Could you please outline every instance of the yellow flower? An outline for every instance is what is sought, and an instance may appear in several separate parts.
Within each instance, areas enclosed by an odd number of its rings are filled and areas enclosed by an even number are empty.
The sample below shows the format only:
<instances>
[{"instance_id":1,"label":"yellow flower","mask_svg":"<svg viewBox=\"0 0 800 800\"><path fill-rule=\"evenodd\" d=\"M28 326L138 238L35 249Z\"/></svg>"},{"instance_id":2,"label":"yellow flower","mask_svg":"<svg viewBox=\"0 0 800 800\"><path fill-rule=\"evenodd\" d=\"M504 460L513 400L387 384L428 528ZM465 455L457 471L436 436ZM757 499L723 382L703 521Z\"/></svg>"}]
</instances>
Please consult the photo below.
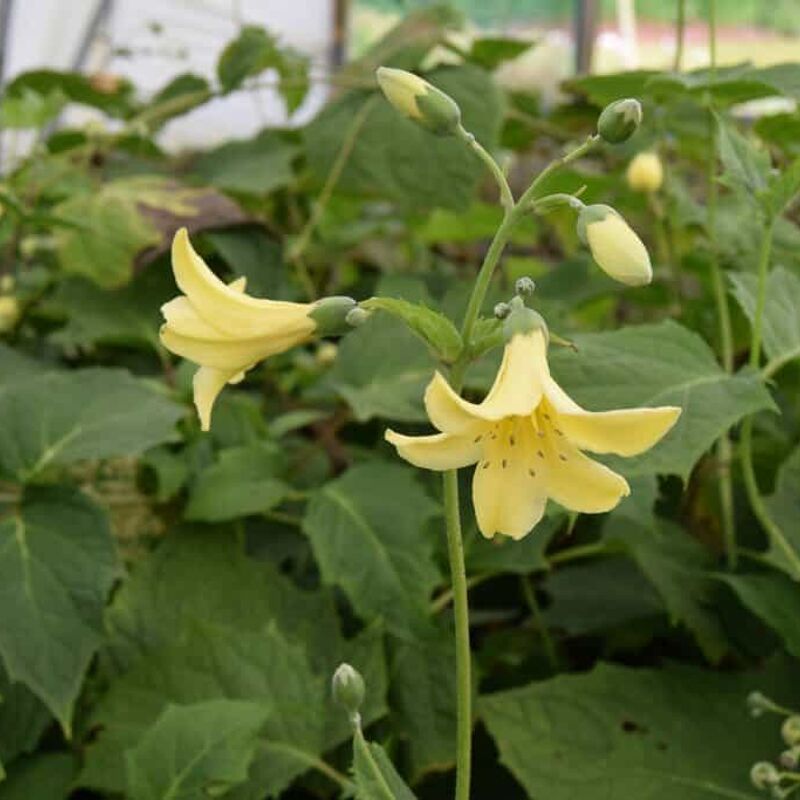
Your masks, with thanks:
<instances>
[{"instance_id":1,"label":"yellow flower","mask_svg":"<svg viewBox=\"0 0 800 800\"><path fill-rule=\"evenodd\" d=\"M193 382L194 400L203 430L209 430L213 404L224 386L242 380L245 372L261 360L294 347L319 332L318 323L333 316L340 318L356 304L348 298L330 298L311 304L253 298L245 294L245 277L226 285L214 274L192 247L185 228L175 234L172 247L172 265L176 283L183 294L162 306L165 322L160 331L161 342L169 350L200 365Z\"/></svg>"},{"instance_id":2,"label":"yellow flower","mask_svg":"<svg viewBox=\"0 0 800 800\"><path fill-rule=\"evenodd\" d=\"M644 286L652 281L652 268L648 252L641 240L622 217L612 207L602 204L583 206L578 218L578 235L589 247L593 258L600 268L617 281L633 286Z\"/></svg>"},{"instance_id":3,"label":"yellow flower","mask_svg":"<svg viewBox=\"0 0 800 800\"><path fill-rule=\"evenodd\" d=\"M583 454L581 450L630 456L646 451L665 435L676 421L682 409L675 407L623 409L592 413L581 408L559 387L550 375L546 356L547 334L539 328L512 336L493 386L481 404L473 404L459 397L438 371L426 390L425 403L428 416L440 433L428 436L405 436L388 429L386 439L396 447L400 456L416 466L434 470L454 469L477 463L473 478L473 502L480 532L488 539L499 533L518 539L526 535L542 517L548 496L570 511L585 513L607 512L630 492L626 479Z\"/></svg>"},{"instance_id":4,"label":"yellow flower","mask_svg":"<svg viewBox=\"0 0 800 800\"><path fill-rule=\"evenodd\" d=\"M657 154L652 152L641 152L632 159L627 169L626 174L627 183L633 191L649 193L657 191L662 186L664 174L662 162Z\"/></svg>"}]
</instances>

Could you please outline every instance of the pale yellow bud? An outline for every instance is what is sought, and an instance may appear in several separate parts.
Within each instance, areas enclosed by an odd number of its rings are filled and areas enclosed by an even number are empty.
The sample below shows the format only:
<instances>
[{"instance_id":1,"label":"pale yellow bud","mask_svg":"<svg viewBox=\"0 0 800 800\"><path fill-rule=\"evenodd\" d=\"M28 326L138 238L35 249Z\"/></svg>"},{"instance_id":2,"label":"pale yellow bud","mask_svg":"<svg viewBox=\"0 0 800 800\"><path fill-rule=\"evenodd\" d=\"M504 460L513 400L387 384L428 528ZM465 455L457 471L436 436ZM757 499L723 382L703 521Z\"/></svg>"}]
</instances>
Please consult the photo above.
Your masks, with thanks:
<instances>
[{"instance_id":1,"label":"pale yellow bud","mask_svg":"<svg viewBox=\"0 0 800 800\"><path fill-rule=\"evenodd\" d=\"M664 173L662 162L657 154L653 152L643 152L636 155L631 161L627 169L626 176L629 187L634 191L648 193L657 191L663 183Z\"/></svg>"},{"instance_id":2,"label":"pale yellow bud","mask_svg":"<svg viewBox=\"0 0 800 800\"><path fill-rule=\"evenodd\" d=\"M322 367L327 367L334 363L338 354L338 347L335 343L328 341L321 341L318 346L315 353L315 360L318 365Z\"/></svg>"},{"instance_id":3,"label":"pale yellow bud","mask_svg":"<svg viewBox=\"0 0 800 800\"><path fill-rule=\"evenodd\" d=\"M0 333L4 333L13 329L20 317L20 311L19 304L16 298L12 296L0 296Z\"/></svg>"},{"instance_id":4,"label":"pale yellow bud","mask_svg":"<svg viewBox=\"0 0 800 800\"><path fill-rule=\"evenodd\" d=\"M584 207L581 211L578 220L578 235L589 247L595 261L611 278L631 286L640 286L648 284L652 279L652 268L648 252L641 240L620 215L611 207L599 204Z\"/></svg>"}]
</instances>

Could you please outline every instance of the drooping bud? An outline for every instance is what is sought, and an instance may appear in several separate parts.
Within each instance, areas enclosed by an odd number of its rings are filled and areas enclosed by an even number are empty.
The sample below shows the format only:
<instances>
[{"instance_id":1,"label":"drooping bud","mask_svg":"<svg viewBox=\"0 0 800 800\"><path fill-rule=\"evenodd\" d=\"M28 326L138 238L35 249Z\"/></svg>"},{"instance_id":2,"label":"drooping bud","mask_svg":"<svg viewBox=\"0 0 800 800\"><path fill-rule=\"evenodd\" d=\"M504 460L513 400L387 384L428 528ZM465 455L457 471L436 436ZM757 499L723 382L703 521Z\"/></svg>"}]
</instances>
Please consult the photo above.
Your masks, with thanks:
<instances>
[{"instance_id":1,"label":"drooping bud","mask_svg":"<svg viewBox=\"0 0 800 800\"><path fill-rule=\"evenodd\" d=\"M335 701L345 708L348 713L352 715L357 714L363 702L365 694L365 683L360 673L347 663L342 663L335 671L332 680L332 693Z\"/></svg>"},{"instance_id":2,"label":"drooping bud","mask_svg":"<svg viewBox=\"0 0 800 800\"><path fill-rule=\"evenodd\" d=\"M366 322L369 317L369 312L360 306L356 306L349 311L345 319L346 324L351 328L359 327Z\"/></svg>"},{"instance_id":3,"label":"drooping bud","mask_svg":"<svg viewBox=\"0 0 800 800\"><path fill-rule=\"evenodd\" d=\"M774 703L760 691L752 691L747 698L747 705L752 717L760 717L764 712L774 710Z\"/></svg>"},{"instance_id":4,"label":"drooping bud","mask_svg":"<svg viewBox=\"0 0 800 800\"><path fill-rule=\"evenodd\" d=\"M631 161L626 172L627 183L633 191L648 193L657 191L663 183L664 173L662 162L657 154L653 152L643 152L636 155Z\"/></svg>"},{"instance_id":5,"label":"drooping bud","mask_svg":"<svg viewBox=\"0 0 800 800\"><path fill-rule=\"evenodd\" d=\"M524 298L532 296L534 294L536 286L535 282L529 276L525 276L518 279L515 283L515 291L517 295Z\"/></svg>"},{"instance_id":6,"label":"drooping bud","mask_svg":"<svg viewBox=\"0 0 800 800\"><path fill-rule=\"evenodd\" d=\"M312 309L308 315L316 324L315 334L321 336L341 335L348 331L348 316L357 306L356 301L349 297L339 296L324 298L314 303Z\"/></svg>"},{"instance_id":7,"label":"drooping bud","mask_svg":"<svg viewBox=\"0 0 800 800\"><path fill-rule=\"evenodd\" d=\"M638 128L642 121L642 107L638 100L630 98L615 101L606 106L598 118L597 131L601 138L609 143L616 144L624 142L632 136Z\"/></svg>"},{"instance_id":8,"label":"drooping bud","mask_svg":"<svg viewBox=\"0 0 800 800\"><path fill-rule=\"evenodd\" d=\"M792 747L800 744L800 715L793 714L785 719L781 728L781 735L787 746Z\"/></svg>"},{"instance_id":9,"label":"drooping bud","mask_svg":"<svg viewBox=\"0 0 800 800\"><path fill-rule=\"evenodd\" d=\"M549 341L549 332L546 322L540 314L526 306L521 297L516 296L509 303L509 312L503 322L503 334L507 343L515 336L528 334L536 330L542 330L547 341Z\"/></svg>"},{"instance_id":10,"label":"drooping bud","mask_svg":"<svg viewBox=\"0 0 800 800\"><path fill-rule=\"evenodd\" d=\"M502 320L506 318L511 312L511 307L508 303L504 302L498 302L494 307L493 312L496 319Z\"/></svg>"},{"instance_id":11,"label":"drooping bud","mask_svg":"<svg viewBox=\"0 0 800 800\"><path fill-rule=\"evenodd\" d=\"M577 230L579 238L588 246L595 261L611 278L630 286L644 286L652 281L652 269L649 254L642 241L621 216L611 206L596 204L583 207L578 217Z\"/></svg>"},{"instance_id":12,"label":"drooping bud","mask_svg":"<svg viewBox=\"0 0 800 800\"><path fill-rule=\"evenodd\" d=\"M766 789L777 785L780 781L780 775L776 767L772 764L763 760L753 765L750 772L750 779L755 788L760 789Z\"/></svg>"},{"instance_id":13,"label":"drooping bud","mask_svg":"<svg viewBox=\"0 0 800 800\"><path fill-rule=\"evenodd\" d=\"M385 67L380 67L376 72L377 81L385 97L395 109L408 118L435 134L444 136L455 134L460 127L461 117L460 108L452 98L415 74L404 70Z\"/></svg>"},{"instance_id":14,"label":"drooping bud","mask_svg":"<svg viewBox=\"0 0 800 800\"><path fill-rule=\"evenodd\" d=\"M800 746L794 746L782 752L779 757L779 764L785 769L792 770L796 770L800 762Z\"/></svg>"}]
</instances>

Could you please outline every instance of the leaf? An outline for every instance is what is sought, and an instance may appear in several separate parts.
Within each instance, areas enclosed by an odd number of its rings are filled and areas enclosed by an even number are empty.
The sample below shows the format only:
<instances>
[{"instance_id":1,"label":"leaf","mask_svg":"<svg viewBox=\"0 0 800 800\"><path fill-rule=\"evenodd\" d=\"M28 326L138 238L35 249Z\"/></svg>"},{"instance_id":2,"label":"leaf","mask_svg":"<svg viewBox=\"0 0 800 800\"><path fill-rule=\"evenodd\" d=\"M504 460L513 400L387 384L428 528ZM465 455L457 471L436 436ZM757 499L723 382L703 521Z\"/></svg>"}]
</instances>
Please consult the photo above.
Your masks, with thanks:
<instances>
[{"instance_id":1,"label":"leaf","mask_svg":"<svg viewBox=\"0 0 800 800\"><path fill-rule=\"evenodd\" d=\"M58 719L65 731L69 734L73 707L89 663L100 641L102 611L117 570L114 546L105 514L79 492L63 487L42 487L26 490L19 506L0 521L0 653L10 679L22 681L42 700Z\"/></svg>"},{"instance_id":2,"label":"leaf","mask_svg":"<svg viewBox=\"0 0 800 800\"><path fill-rule=\"evenodd\" d=\"M800 277L779 265L769 273L766 284L765 303L762 325L764 349L770 361L767 370L772 373L792 360L800 357L800 316L797 311L800 306ZM752 324L754 318L757 300L758 278L755 274L739 272L730 272L729 276L733 286L734 296Z\"/></svg>"},{"instance_id":3,"label":"leaf","mask_svg":"<svg viewBox=\"0 0 800 800\"><path fill-rule=\"evenodd\" d=\"M774 492L766 501L769 514L783 533L787 546L793 550L796 555L800 553L800 531L797 522L800 517L800 447L796 447L785 461L779 467L776 479ZM767 556L774 566L782 570L795 580L800 580L796 567L796 560L789 560L786 553L771 539Z\"/></svg>"},{"instance_id":4,"label":"leaf","mask_svg":"<svg viewBox=\"0 0 800 800\"><path fill-rule=\"evenodd\" d=\"M184 73L173 78L159 91L153 97L148 106L139 113L140 118L145 119L150 127L162 125L171 119L186 113L208 101L212 96L211 88L206 78L190 73Z\"/></svg>"},{"instance_id":5,"label":"leaf","mask_svg":"<svg viewBox=\"0 0 800 800\"><path fill-rule=\"evenodd\" d=\"M475 39L467 56L468 60L488 70L493 70L508 61L513 60L529 50L535 43L531 41L525 41L517 39L490 36Z\"/></svg>"},{"instance_id":6,"label":"leaf","mask_svg":"<svg viewBox=\"0 0 800 800\"><path fill-rule=\"evenodd\" d=\"M422 404L423 389L433 375L434 364L428 350L408 328L398 320L376 316L341 339L337 359L327 377L332 387L350 406L357 420L366 421L374 417L406 421L422 421L426 419Z\"/></svg>"},{"instance_id":7,"label":"leaf","mask_svg":"<svg viewBox=\"0 0 800 800\"><path fill-rule=\"evenodd\" d=\"M788 206L792 204L800 191L800 158L797 158L781 172L771 177L765 201L769 205L770 214L776 216L782 214Z\"/></svg>"},{"instance_id":8,"label":"leaf","mask_svg":"<svg viewBox=\"0 0 800 800\"><path fill-rule=\"evenodd\" d=\"M728 185L750 198L757 199L767 190L770 168L769 155L740 133L733 124L719 114L715 114L718 130L718 151L723 170L721 179Z\"/></svg>"},{"instance_id":9,"label":"leaf","mask_svg":"<svg viewBox=\"0 0 800 800\"><path fill-rule=\"evenodd\" d=\"M500 751L500 758L529 796L558 800L573 800L577 797L642 798L649 800L724 800L757 800L760 795L750 784L748 770L754 762L771 758L782 746L774 716L751 719L744 700L755 685L791 705L792 667L778 665L769 671L732 675L669 664L659 669L637 669L601 663L587 674L569 675L482 697L478 709Z\"/></svg>"},{"instance_id":10,"label":"leaf","mask_svg":"<svg viewBox=\"0 0 800 800\"><path fill-rule=\"evenodd\" d=\"M155 392L123 370L91 368L66 372L51 372L6 385L0 394L0 471L20 481L29 481L52 466L62 466L79 460L136 454L170 438L176 421L184 414L183 409Z\"/></svg>"},{"instance_id":11,"label":"leaf","mask_svg":"<svg viewBox=\"0 0 800 800\"><path fill-rule=\"evenodd\" d=\"M288 142L279 134L271 130L266 130L251 139L231 141L202 154L193 165L193 172L203 181L225 191L263 196L289 184L293 179L292 163L298 152L298 148Z\"/></svg>"},{"instance_id":12,"label":"leaf","mask_svg":"<svg viewBox=\"0 0 800 800\"><path fill-rule=\"evenodd\" d=\"M428 622L430 594L441 578L433 559L432 541L425 528L428 521L439 512L437 507L414 480L413 472L399 465L373 462L352 468L341 477L327 484L312 497L303 522L303 529L310 538L323 581L342 588L359 614L366 619L383 618L389 630L400 636L425 630Z\"/></svg>"},{"instance_id":13,"label":"leaf","mask_svg":"<svg viewBox=\"0 0 800 800\"><path fill-rule=\"evenodd\" d=\"M368 742L361 736L355 736L353 744L354 755L353 764L353 775L356 785L356 800L416 800L415 796L399 775L385 751L378 743Z\"/></svg>"},{"instance_id":14,"label":"leaf","mask_svg":"<svg viewBox=\"0 0 800 800\"><path fill-rule=\"evenodd\" d=\"M771 397L757 374L744 371L730 377L719 366L711 350L698 335L669 320L662 323L625 328L617 331L574 335L578 353L559 349L551 353L551 364L555 378L576 401L592 411L623 407L671 405L679 406L684 410L675 426L659 444L643 455L628 459L609 458L608 463L627 474L673 473L687 479L695 463L720 435L745 416L759 410L773 407Z\"/></svg>"},{"instance_id":15,"label":"leaf","mask_svg":"<svg viewBox=\"0 0 800 800\"><path fill-rule=\"evenodd\" d=\"M0 760L7 765L20 755L34 752L43 733L52 723L53 717L41 701L22 682L11 682L4 671L0 668Z\"/></svg>"},{"instance_id":16,"label":"leaf","mask_svg":"<svg viewBox=\"0 0 800 800\"><path fill-rule=\"evenodd\" d=\"M344 147L353 141L351 152L337 184L337 191L346 194L390 199L406 209L421 213L430 208L466 209L473 197L479 181L484 175L484 167L469 149L451 137L436 137L400 115L377 93L350 92L327 106L304 130L304 140L310 169L317 183L323 184ZM503 106L498 90L488 73L473 65L439 68L424 77L451 96L461 107L465 127L490 151L498 138ZM357 130L354 121L366 112L367 118ZM365 102L372 105L363 111Z\"/></svg>"},{"instance_id":17,"label":"leaf","mask_svg":"<svg viewBox=\"0 0 800 800\"><path fill-rule=\"evenodd\" d=\"M796 657L800 657L800 631L796 622L800 616L800 593L796 582L779 573L767 573L763 574L741 574L733 575L721 574L717 577L729 586L744 605L777 633L783 641L787 651Z\"/></svg>"},{"instance_id":18,"label":"leaf","mask_svg":"<svg viewBox=\"0 0 800 800\"><path fill-rule=\"evenodd\" d=\"M217 522L266 511L281 503L291 491L291 487L277 477L284 460L277 445L263 441L249 445L227 449L221 452L218 462L203 471L191 490L185 513L185 519L209 522Z\"/></svg>"},{"instance_id":19,"label":"leaf","mask_svg":"<svg viewBox=\"0 0 800 800\"><path fill-rule=\"evenodd\" d=\"M454 325L446 316L424 305L410 302L399 298L385 297L373 297L361 304L366 310L379 309L401 320L415 333L432 348L435 354L444 362L453 362L460 354L462 347L461 337Z\"/></svg>"},{"instance_id":20,"label":"leaf","mask_svg":"<svg viewBox=\"0 0 800 800\"><path fill-rule=\"evenodd\" d=\"M6 780L0 784L0 800L65 800L70 794L77 767L76 759L72 754L63 752L50 752L18 760L9 767Z\"/></svg>"},{"instance_id":21,"label":"leaf","mask_svg":"<svg viewBox=\"0 0 800 800\"><path fill-rule=\"evenodd\" d=\"M3 128L10 129L41 128L58 115L68 99L58 89L43 95L26 87L16 96L6 94L0 103L0 124Z\"/></svg>"},{"instance_id":22,"label":"leaf","mask_svg":"<svg viewBox=\"0 0 800 800\"><path fill-rule=\"evenodd\" d=\"M135 747L126 752L126 779L130 800L205 800L208 796L221 794L246 780L249 765L254 755L258 734L269 712L268 707L251 702L228 700L213 700L185 706L168 705L152 727L147 730Z\"/></svg>"}]
</instances>

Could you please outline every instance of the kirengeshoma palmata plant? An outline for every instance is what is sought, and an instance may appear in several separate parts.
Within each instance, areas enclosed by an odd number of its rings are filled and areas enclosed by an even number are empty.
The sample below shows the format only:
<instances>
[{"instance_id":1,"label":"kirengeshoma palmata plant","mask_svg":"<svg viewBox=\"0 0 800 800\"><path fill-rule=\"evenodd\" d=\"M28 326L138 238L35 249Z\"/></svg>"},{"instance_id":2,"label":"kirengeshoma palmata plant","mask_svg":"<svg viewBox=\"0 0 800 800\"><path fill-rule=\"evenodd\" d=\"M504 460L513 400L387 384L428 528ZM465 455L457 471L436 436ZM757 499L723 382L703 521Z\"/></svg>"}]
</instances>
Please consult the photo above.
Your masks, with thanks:
<instances>
[{"instance_id":1,"label":"kirengeshoma palmata plant","mask_svg":"<svg viewBox=\"0 0 800 800\"><path fill-rule=\"evenodd\" d=\"M653 275L646 247L617 211L605 204L586 205L575 195L540 193L544 178L605 142L620 143L632 135L642 120L641 105L629 98L611 103L600 116L596 133L543 169L519 198L515 198L501 168L475 137L462 126L460 109L451 97L413 73L381 67L376 78L386 98L398 112L436 136L453 138L453 146L467 146L482 160L497 182L504 215L475 278L460 331L447 319L431 311L422 327L392 298L370 298L357 305L350 298L327 298L308 305L249 298L243 283L223 284L193 250L185 231L178 231L173 247L173 271L183 295L164 305L163 345L200 365L194 380L195 403L204 429L210 427L212 403L226 383L235 383L256 362L322 335L339 334L377 307L393 311L426 338L442 363L424 393L427 416L438 432L427 436L407 436L389 429L385 436L402 458L418 467L442 472L446 530L452 585L456 647L457 697L456 800L470 797L472 714L472 688L467 589L457 475L459 468L475 465L472 484L473 506L480 532L488 539L498 535L519 539L529 534L542 517L548 497L577 514L609 512L631 491L625 478L584 452L633 456L650 448L669 431L682 411L676 406L589 411L576 404L551 377L547 355L551 339L546 322L532 307L533 281L518 280L515 296L498 307L494 342L505 349L492 389L479 404L461 397L465 370L476 354L476 331L487 291L504 248L515 226L528 215L566 206L576 213L577 232L600 268L616 280L633 287L649 284ZM364 741L358 710L364 693L364 682L353 668L343 664L334 675L333 696L347 709L354 733L355 771L371 776L368 794L382 800L411 796L383 751Z\"/></svg>"}]
</instances>

